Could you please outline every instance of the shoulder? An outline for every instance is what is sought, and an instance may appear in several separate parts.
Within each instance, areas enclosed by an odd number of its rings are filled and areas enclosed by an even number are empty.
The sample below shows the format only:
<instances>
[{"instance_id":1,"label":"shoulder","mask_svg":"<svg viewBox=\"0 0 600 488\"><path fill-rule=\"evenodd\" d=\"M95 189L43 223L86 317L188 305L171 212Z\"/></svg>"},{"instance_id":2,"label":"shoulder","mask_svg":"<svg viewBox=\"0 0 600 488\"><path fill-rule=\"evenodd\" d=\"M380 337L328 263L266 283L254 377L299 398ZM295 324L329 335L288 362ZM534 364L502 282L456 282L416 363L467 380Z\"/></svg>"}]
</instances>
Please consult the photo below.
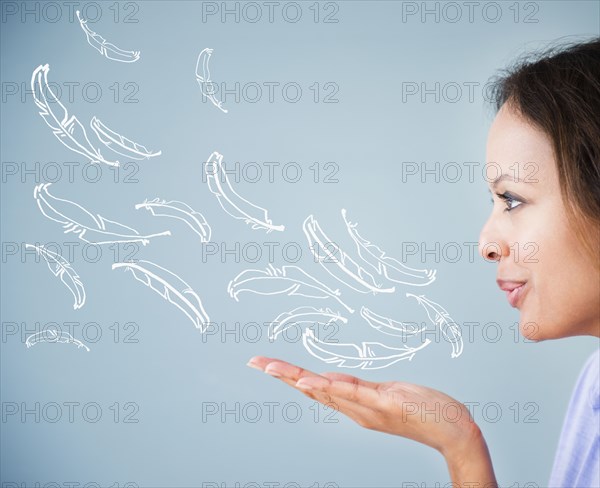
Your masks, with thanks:
<instances>
[{"instance_id":1,"label":"shoulder","mask_svg":"<svg viewBox=\"0 0 600 488\"><path fill-rule=\"evenodd\" d=\"M600 348L594 351L588 358L582 368L576 383L573 393L573 398L577 397L579 401L584 402L587 407L591 407L595 410L600 409Z\"/></svg>"},{"instance_id":2,"label":"shoulder","mask_svg":"<svg viewBox=\"0 0 600 488\"><path fill-rule=\"evenodd\" d=\"M600 458L598 454L600 447L600 433L598 429L600 413L600 349L596 349L586 360L577 379L567 411L560 437L548 486L558 486L562 487L573 486L598 486L598 473L600 473Z\"/></svg>"}]
</instances>

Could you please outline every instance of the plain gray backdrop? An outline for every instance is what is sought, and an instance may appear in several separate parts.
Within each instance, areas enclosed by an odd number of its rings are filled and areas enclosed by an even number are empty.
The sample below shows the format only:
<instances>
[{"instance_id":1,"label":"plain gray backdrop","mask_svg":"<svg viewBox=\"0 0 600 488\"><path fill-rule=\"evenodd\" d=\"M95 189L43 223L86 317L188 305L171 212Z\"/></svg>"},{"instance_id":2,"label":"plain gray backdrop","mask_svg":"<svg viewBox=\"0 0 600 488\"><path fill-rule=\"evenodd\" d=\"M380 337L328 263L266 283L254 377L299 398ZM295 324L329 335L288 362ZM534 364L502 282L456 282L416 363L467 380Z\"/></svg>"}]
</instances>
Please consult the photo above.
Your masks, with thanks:
<instances>
[{"instance_id":1,"label":"plain gray backdrop","mask_svg":"<svg viewBox=\"0 0 600 488\"><path fill-rule=\"evenodd\" d=\"M531 344L517 334L518 311L511 308L495 282L495 265L480 258L474 245L492 206L482 174L487 131L493 117L483 85L518 56L559 40L581 39L599 34L599 3L594 1L462 2L339 1L335 2L254 2L140 1L136 2L2 2L1 44L2 116L2 208L1 479L5 487L69 483L153 487L278 486L405 487L444 485L450 481L444 459L434 450L407 439L366 430L245 364L255 354L282 358L316 371L338 370L376 381L398 380L427 385L470 405L489 445L498 481L504 486L546 486L567 403L580 368L599 343L589 336ZM264 323L297 306L308 305L343 311L335 301L242 293L237 302L226 293L229 281L246 268L265 269L270 261L276 266L296 264L342 293L342 299L356 309L346 324L325 332L340 342L381 341L397 347L396 339L371 329L358 313L362 305L397 320L427 321L424 311L404 293L421 293L444 306L463 329L464 353L453 360L450 345L439 338L413 358L376 371L337 368L310 356L296 336L269 342ZM342 207L363 236L412 268L437 268L437 281L423 289L398 284L394 294L368 295L354 292L328 275L311 257L301 224L312 213L330 239L358 259L341 217ZM39 115L28 85L34 68L49 63L49 78L70 114L76 114L96 145L89 121L94 115L115 131L163 155L113 170L104 165L93 165L61 144ZM89 246L41 214L33 197L33 187L46 181L54 195L147 233L170 229L173 234L133 248ZM153 261L175 272L195 289L218 329L204 336L177 308L112 264L128 257ZM287 230L267 234L225 214L203 178L203 163L214 150L223 153L228 169L239 163L241 178L229 175L238 194L268 210L274 224L284 224ZM57 243L79 274L88 294L84 308L74 311L69 291L23 248L25 243ZM207 217L218 254L207 255L208 248L183 222L155 217L133 205L154 197L185 202ZM89 45L73 13L77 7L89 18L90 28L122 49L142 52L137 63L109 61ZM210 64L212 80L231 91L217 94L229 111L226 115L204 99L195 78L196 57L205 47L214 49ZM69 344L24 345L26 336L53 323L73 328L73 336L89 345L90 353ZM290 263L299 247L303 253L298 263ZM263 253L252 263L257 248Z\"/></svg>"}]
</instances>

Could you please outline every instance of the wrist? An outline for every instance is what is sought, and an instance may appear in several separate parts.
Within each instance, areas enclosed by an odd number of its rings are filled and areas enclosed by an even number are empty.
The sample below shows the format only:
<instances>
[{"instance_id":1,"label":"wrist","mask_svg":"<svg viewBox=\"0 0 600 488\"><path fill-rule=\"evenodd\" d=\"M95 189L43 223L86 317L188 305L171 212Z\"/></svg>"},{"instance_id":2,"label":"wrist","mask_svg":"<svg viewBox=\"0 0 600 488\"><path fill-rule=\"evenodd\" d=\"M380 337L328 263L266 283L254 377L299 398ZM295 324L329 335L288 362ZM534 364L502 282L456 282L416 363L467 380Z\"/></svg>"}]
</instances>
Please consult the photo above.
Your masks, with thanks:
<instances>
[{"instance_id":1,"label":"wrist","mask_svg":"<svg viewBox=\"0 0 600 488\"><path fill-rule=\"evenodd\" d=\"M441 447L440 452L448 462L457 463L471 455L475 452L479 452L485 444L485 440L479 427L475 422L471 421L462 428L459 435L454 437L448 444Z\"/></svg>"},{"instance_id":2,"label":"wrist","mask_svg":"<svg viewBox=\"0 0 600 488\"><path fill-rule=\"evenodd\" d=\"M498 486L495 477L492 463L488 448L480 428L473 422L471 426L466 429L464 437L453 444L444 448L442 452L447 463L448 468L452 481L461 487L478 488L497 488Z\"/></svg>"}]
</instances>

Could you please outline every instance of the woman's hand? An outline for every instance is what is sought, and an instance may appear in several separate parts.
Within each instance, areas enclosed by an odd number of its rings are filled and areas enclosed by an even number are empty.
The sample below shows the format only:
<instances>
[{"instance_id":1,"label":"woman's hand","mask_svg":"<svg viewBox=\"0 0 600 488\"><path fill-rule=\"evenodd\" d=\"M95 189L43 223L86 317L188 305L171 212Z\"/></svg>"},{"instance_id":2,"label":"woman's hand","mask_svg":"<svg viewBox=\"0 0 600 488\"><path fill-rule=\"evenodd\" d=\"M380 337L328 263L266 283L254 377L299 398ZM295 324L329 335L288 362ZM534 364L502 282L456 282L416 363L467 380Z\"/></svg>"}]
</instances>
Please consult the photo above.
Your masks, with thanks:
<instances>
[{"instance_id":1,"label":"woman's hand","mask_svg":"<svg viewBox=\"0 0 600 488\"><path fill-rule=\"evenodd\" d=\"M409 383L391 381L382 383L366 381L353 376L339 373L327 373L317 374L277 359L256 356L249 361L247 365L261 370L279 379L310 397L341 412L365 428L409 438L432 447L440 452L446 458L453 481L468 478L472 481L486 481L489 486L496 486L488 450L480 430L463 404L443 393L433 389Z\"/></svg>"}]
</instances>

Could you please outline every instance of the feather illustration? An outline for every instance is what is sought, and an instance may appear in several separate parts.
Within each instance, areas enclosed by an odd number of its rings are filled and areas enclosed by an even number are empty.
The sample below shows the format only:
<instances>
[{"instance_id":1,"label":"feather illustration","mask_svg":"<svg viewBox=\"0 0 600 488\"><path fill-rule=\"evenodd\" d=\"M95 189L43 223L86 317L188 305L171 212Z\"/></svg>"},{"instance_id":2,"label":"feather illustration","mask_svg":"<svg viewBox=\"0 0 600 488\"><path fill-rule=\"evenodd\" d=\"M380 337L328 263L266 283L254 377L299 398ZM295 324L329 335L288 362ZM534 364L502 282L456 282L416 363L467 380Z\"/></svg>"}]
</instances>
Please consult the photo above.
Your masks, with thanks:
<instances>
[{"instance_id":1,"label":"feather illustration","mask_svg":"<svg viewBox=\"0 0 600 488\"><path fill-rule=\"evenodd\" d=\"M425 330L425 327L419 327L415 322L400 322L380 315L363 306L360 311L360 315L368 322L370 326L379 331L388 335L405 337L409 336L413 336Z\"/></svg>"},{"instance_id":2,"label":"feather illustration","mask_svg":"<svg viewBox=\"0 0 600 488\"><path fill-rule=\"evenodd\" d=\"M349 320L328 308L323 309L319 309L309 306L300 306L290 311L281 313L271 323L269 327L269 338L272 342L282 333L289 328L303 324L313 324L317 323L326 325L339 320L346 324Z\"/></svg>"},{"instance_id":3,"label":"feather illustration","mask_svg":"<svg viewBox=\"0 0 600 488\"><path fill-rule=\"evenodd\" d=\"M119 48L95 32L90 29L87 24L88 21L81 17L79 10L77 10L76 14L79 21L80 25L86 36L87 42L101 54L108 59L121 62L130 63L137 61L140 57L140 51L126 51Z\"/></svg>"},{"instance_id":4,"label":"feather illustration","mask_svg":"<svg viewBox=\"0 0 600 488\"><path fill-rule=\"evenodd\" d=\"M161 217L161 216L174 218L185 222L196 234L200 236L201 242L209 242L211 238L211 228L202 214L196 211L184 202L176 201L167 201L156 198L151 200L147 199L142 203L135 205L135 209L143 208L150 211L152 215Z\"/></svg>"},{"instance_id":5,"label":"feather illustration","mask_svg":"<svg viewBox=\"0 0 600 488\"><path fill-rule=\"evenodd\" d=\"M431 341L427 339L422 345L414 348L406 346L398 348L392 347L376 342L362 342L360 346L352 343L329 343L318 340L311 329L307 328L303 335L303 343L308 352L315 357L329 364L337 364L338 367L357 368L368 370L382 369L402 360L411 360L418 351L429 345Z\"/></svg>"},{"instance_id":6,"label":"feather illustration","mask_svg":"<svg viewBox=\"0 0 600 488\"><path fill-rule=\"evenodd\" d=\"M311 214L305 220L303 224L303 230L308 242L309 247L317 262L332 276L349 287L361 293L366 293L371 292L374 294L383 292L387 293L391 293L395 291L395 287L387 288L382 288L381 284L376 283L374 277L351 258L338 246L333 243L324 233L317 222ZM329 249L332 244L337 248L335 250Z\"/></svg>"},{"instance_id":7,"label":"feather illustration","mask_svg":"<svg viewBox=\"0 0 600 488\"><path fill-rule=\"evenodd\" d=\"M341 294L339 290L332 290L297 266L284 266L276 269L270 262L266 270L255 269L242 270L233 280L229 282L227 290L229 295L239 302L238 295L245 291L265 295L285 294L289 296L297 295L309 298L315 298L319 299L334 298L351 313L355 311L338 298Z\"/></svg>"},{"instance_id":8,"label":"feather illustration","mask_svg":"<svg viewBox=\"0 0 600 488\"><path fill-rule=\"evenodd\" d=\"M389 256L377 246L366 239L360 236L356 228L358 223L351 223L346 216L346 209L341 209L342 215L349 233L356 245L359 256L368 264L374 268L377 273L384 276L389 280L396 283L417 286L427 286L435 280L436 270L423 269L419 270L408 267L401 262Z\"/></svg>"},{"instance_id":9,"label":"feather illustration","mask_svg":"<svg viewBox=\"0 0 600 488\"><path fill-rule=\"evenodd\" d=\"M196 74L196 78L201 90L202 94L208 99L218 108L225 113L229 111L222 107L222 101L217 100L214 93L213 83L210 76L210 72L208 64L213 51L211 48L205 48L198 56L195 74Z\"/></svg>"},{"instance_id":10,"label":"feather illustration","mask_svg":"<svg viewBox=\"0 0 600 488\"><path fill-rule=\"evenodd\" d=\"M226 173L223 168L223 156L217 152L213 152L206 163L205 170L208 186L211 192L216 195L219 203L225 212L236 219L243 220L254 229L265 229L268 234L273 230L282 231L285 229L285 225L273 225L268 216L267 210L252 203L246 200L237 194L232 187Z\"/></svg>"},{"instance_id":11,"label":"feather illustration","mask_svg":"<svg viewBox=\"0 0 600 488\"><path fill-rule=\"evenodd\" d=\"M54 329L47 329L40 332L28 336L26 340L26 347L29 348L36 344L41 342L60 343L71 343L77 345L77 348L84 347L88 353L91 349L80 341L72 337L68 332L62 331L58 331Z\"/></svg>"},{"instance_id":12,"label":"feather illustration","mask_svg":"<svg viewBox=\"0 0 600 488\"><path fill-rule=\"evenodd\" d=\"M191 287L177 275L170 271L152 262L144 260L139 260L135 262L122 262L112 264L112 270L122 268L132 273L133 277L138 281L149 287L169 302L181 310L192 322L196 328L201 330L201 332L205 332L210 320L203 306L201 299Z\"/></svg>"},{"instance_id":13,"label":"feather illustration","mask_svg":"<svg viewBox=\"0 0 600 488\"><path fill-rule=\"evenodd\" d=\"M62 256L47 249L42 245L25 244L26 249L34 249L39 256L43 257L46 262L48 267L54 276L58 278L64 284L74 297L74 302L73 307L75 310L81 308L85 304L86 296L85 289L81 281L79 276L68 261Z\"/></svg>"},{"instance_id":14,"label":"feather illustration","mask_svg":"<svg viewBox=\"0 0 600 488\"><path fill-rule=\"evenodd\" d=\"M94 148L90 142L84 127L74 115L70 116L66 108L55 95L48 84L48 73L50 69L48 64L38 66L33 72L31 80L31 87L35 104L38 106L40 114L46 123L52 130L56 138L64 145L71 150L85 157L92 163L96 163L100 162L112 166L119 166L119 161L110 161L104 158L98 149ZM57 106L56 114L50 106L48 98Z\"/></svg>"},{"instance_id":15,"label":"feather illustration","mask_svg":"<svg viewBox=\"0 0 600 488\"><path fill-rule=\"evenodd\" d=\"M90 125L100 141L107 147L114 152L132 159L139 160L147 159L161 155L161 151L155 152L149 151L146 147L135 142L111 130L98 119L94 116L90 122Z\"/></svg>"},{"instance_id":16,"label":"feather illustration","mask_svg":"<svg viewBox=\"0 0 600 488\"><path fill-rule=\"evenodd\" d=\"M170 235L170 231L148 235L140 235L135 229L107 219L98 214L94 215L77 203L68 200L55 197L49 193L48 188L52 183L43 183L35 187L33 195L43 215L52 220L61 224L65 230L64 233L74 233L82 240L89 243L100 244L135 242L139 242L144 245L148 244L151 238Z\"/></svg>"},{"instance_id":17,"label":"feather illustration","mask_svg":"<svg viewBox=\"0 0 600 488\"><path fill-rule=\"evenodd\" d=\"M412 297L416 299L420 305L424 307L431 322L439 327L444 337L451 343L452 349L451 358L459 357L463 350L463 343L461 330L459 325L452 319L447 311L440 305L428 299L423 295L415 295L410 293L406 293L406 297Z\"/></svg>"}]
</instances>

